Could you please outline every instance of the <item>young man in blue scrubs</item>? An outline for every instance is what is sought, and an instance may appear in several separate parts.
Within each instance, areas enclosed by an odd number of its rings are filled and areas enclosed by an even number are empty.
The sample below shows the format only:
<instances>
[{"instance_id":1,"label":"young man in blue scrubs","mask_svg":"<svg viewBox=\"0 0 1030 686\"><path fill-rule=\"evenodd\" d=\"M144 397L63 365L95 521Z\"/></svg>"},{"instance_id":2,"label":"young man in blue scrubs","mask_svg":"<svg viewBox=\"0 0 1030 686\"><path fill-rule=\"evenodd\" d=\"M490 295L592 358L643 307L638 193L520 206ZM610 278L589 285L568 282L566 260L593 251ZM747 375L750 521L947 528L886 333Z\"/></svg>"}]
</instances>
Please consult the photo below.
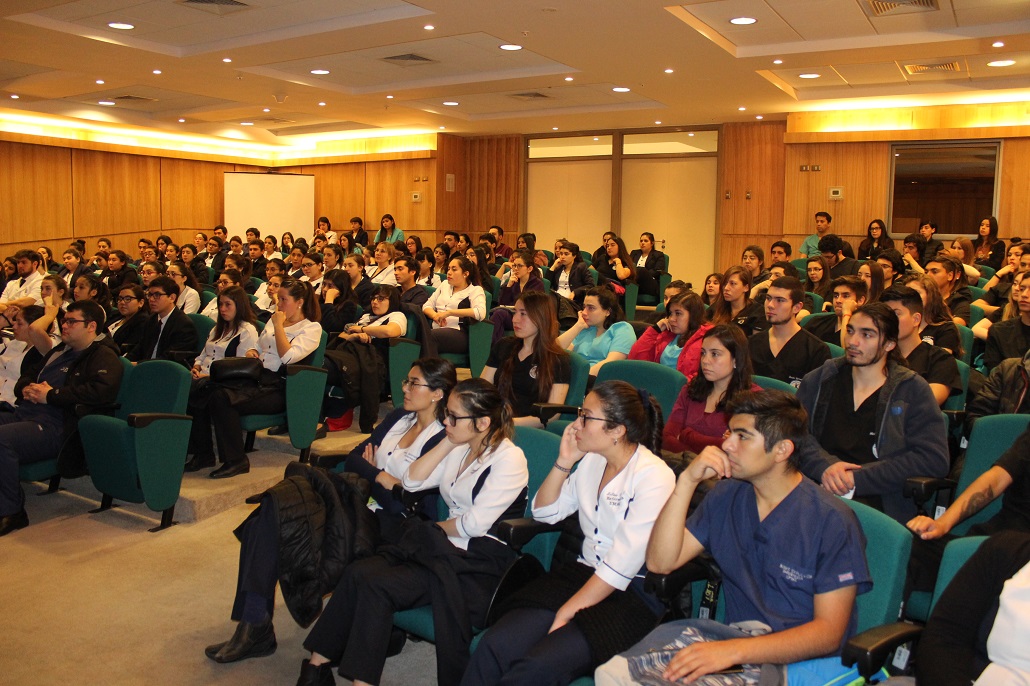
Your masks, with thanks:
<instances>
[{"instance_id":1,"label":"young man in blue scrubs","mask_svg":"<svg viewBox=\"0 0 1030 686\"><path fill-rule=\"evenodd\" d=\"M598 685L635 683L648 672L674 683L689 683L705 675L740 669L742 665L757 677L761 665L789 665L790 684L804 683L803 674L821 684L848 671L840 664L840 648L857 627L856 595L872 588L864 553L864 536L850 507L800 474L795 448L805 435L807 415L795 396L779 391L741 392L728 404L729 430L721 448L707 446L680 476L675 489L655 523L647 549L647 568L658 573L670 573L707 550L721 569L728 627L708 619L686 620L662 625L629 651L600 667L595 674ZM714 477L721 479L687 520L687 510L699 482Z\"/></svg>"}]
</instances>

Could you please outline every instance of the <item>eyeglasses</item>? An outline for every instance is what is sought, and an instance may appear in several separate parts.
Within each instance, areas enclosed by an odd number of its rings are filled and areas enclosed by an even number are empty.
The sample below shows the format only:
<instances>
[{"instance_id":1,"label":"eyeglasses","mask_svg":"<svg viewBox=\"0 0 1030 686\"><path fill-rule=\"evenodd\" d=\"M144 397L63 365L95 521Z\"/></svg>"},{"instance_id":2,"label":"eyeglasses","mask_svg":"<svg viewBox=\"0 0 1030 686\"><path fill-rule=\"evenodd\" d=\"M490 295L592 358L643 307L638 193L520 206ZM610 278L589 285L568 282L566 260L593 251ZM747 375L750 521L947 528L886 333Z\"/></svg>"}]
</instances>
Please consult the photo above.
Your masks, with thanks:
<instances>
[{"instance_id":1,"label":"eyeglasses","mask_svg":"<svg viewBox=\"0 0 1030 686\"><path fill-rule=\"evenodd\" d=\"M309 263L302 263L302 268L307 268L314 267L316 263L312 262L307 262Z\"/></svg>"},{"instance_id":2,"label":"eyeglasses","mask_svg":"<svg viewBox=\"0 0 1030 686\"><path fill-rule=\"evenodd\" d=\"M127 303L138 300L135 296L120 296L116 298L116 302L121 303Z\"/></svg>"},{"instance_id":3,"label":"eyeglasses","mask_svg":"<svg viewBox=\"0 0 1030 686\"><path fill-rule=\"evenodd\" d=\"M78 319L67 317L65 317L63 321L63 325L85 324L87 320L83 319Z\"/></svg>"},{"instance_id":4,"label":"eyeglasses","mask_svg":"<svg viewBox=\"0 0 1030 686\"><path fill-rule=\"evenodd\" d=\"M445 411L444 418L444 422L449 424L453 427L456 426L457 421L461 420L470 419L476 419L476 417L472 415L464 416L457 416L453 414L449 411Z\"/></svg>"},{"instance_id":5,"label":"eyeglasses","mask_svg":"<svg viewBox=\"0 0 1030 686\"><path fill-rule=\"evenodd\" d=\"M401 383L402 389L406 389L419 387L423 387L430 388L430 385L425 383L419 383L417 380L409 378L404 378Z\"/></svg>"},{"instance_id":6,"label":"eyeglasses","mask_svg":"<svg viewBox=\"0 0 1030 686\"><path fill-rule=\"evenodd\" d=\"M156 275L157 271L150 269L145 269L140 272L143 275Z\"/></svg>"},{"instance_id":7,"label":"eyeglasses","mask_svg":"<svg viewBox=\"0 0 1030 686\"><path fill-rule=\"evenodd\" d=\"M377 302L387 301L389 300L388 296L380 295L376 295L371 298L372 303L373 302Z\"/></svg>"},{"instance_id":8,"label":"eyeglasses","mask_svg":"<svg viewBox=\"0 0 1030 686\"><path fill-rule=\"evenodd\" d=\"M147 298L151 300L157 299L163 296L167 296L169 294L162 292L148 292L146 295Z\"/></svg>"},{"instance_id":9,"label":"eyeglasses","mask_svg":"<svg viewBox=\"0 0 1030 686\"><path fill-rule=\"evenodd\" d=\"M580 408L577 412L577 417L585 422L588 421L594 421L607 422L608 420L603 417L592 417L588 415L586 409Z\"/></svg>"}]
</instances>

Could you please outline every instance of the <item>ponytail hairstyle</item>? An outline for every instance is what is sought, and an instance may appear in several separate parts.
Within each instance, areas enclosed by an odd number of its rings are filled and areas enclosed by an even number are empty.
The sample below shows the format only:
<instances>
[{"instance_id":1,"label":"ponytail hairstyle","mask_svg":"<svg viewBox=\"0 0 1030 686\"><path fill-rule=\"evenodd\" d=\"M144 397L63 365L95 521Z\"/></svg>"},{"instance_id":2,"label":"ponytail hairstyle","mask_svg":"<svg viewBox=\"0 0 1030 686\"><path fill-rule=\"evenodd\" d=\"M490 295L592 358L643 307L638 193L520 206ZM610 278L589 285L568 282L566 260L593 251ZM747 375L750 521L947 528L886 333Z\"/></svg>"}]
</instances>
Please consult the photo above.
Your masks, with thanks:
<instances>
[{"instance_id":1,"label":"ponytail hairstyle","mask_svg":"<svg viewBox=\"0 0 1030 686\"><path fill-rule=\"evenodd\" d=\"M410 368L418 367L422 373L424 379L430 390L439 390L443 391L443 398L435 405L436 420L443 424L448 397L457 384L456 368L450 361L436 357L426 357L418 359L412 363Z\"/></svg>"},{"instance_id":2,"label":"ponytail hairstyle","mask_svg":"<svg viewBox=\"0 0 1030 686\"><path fill-rule=\"evenodd\" d=\"M596 395L601 402L606 421L605 426L609 431L621 425L626 429L626 440L642 445L657 455L661 455L661 445L664 421L661 407L656 398L644 389L637 389L627 382L614 380L600 383L594 386L591 394Z\"/></svg>"},{"instance_id":3,"label":"ponytail hairstyle","mask_svg":"<svg viewBox=\"0 0 1030 686\"><path fill-rule=\"evenodd\" d=\"M569 353L558 345L558 325L555 301L551 295L542 291L526 291L519 298L537 331L533 346L533 355L536 373L537 402L548 402L554 382L555 371L561 359L569 357ZM512 383L514 372L514 361L518 354L513 354L502 363L495 378L497 389L508 402L514 404L514 389Z\"/></svg>"},{"instance_id":4,"label":"ponytail hairstyle","mask_svg":"<svg viewBox=\"0 0 1030 686\"><path fill-rule=\"evenodd\" d=\"M317 296L309 282L301 281L298 279L285 279L280 286L280 293L285 290L293 299L303 300L302 313L307 320L314 322L319 322L321 314Z\"/></svg>"},{"instance_id":5,"label":"ponytail hairstyle","mask_svg":"<svg viewBox=\"0 0 1030 686\"><path fill-rule=\"evenodd\" d=\"M236 313L232 322L226 322L221 316L220 311L216 316L216 323L213 329L210 340L215 341L221 340L226 335L239 333L242 322L248 322L254 326L255 319L249 297L243 288L239 286L230 286L217 295L217 299L228 298L234 302Z\"/></svg>"},{"instance_id":6,"label":"ponytail hairstyle","mask_svg":"<svg viewBox=\"0 0 1030 686\"><path fill-rule=\"evenodd\" d=\"M511 406L501 395L495 386L487 381L479 378L473 378L462 381L455 386L453 391L467 414L475 418L474 421L487 416L490 420L490 426L483 441L484 451L480 457L497 448L504 439L512 439L514 435L514 426Z\"/></svg>"}]
</instances>

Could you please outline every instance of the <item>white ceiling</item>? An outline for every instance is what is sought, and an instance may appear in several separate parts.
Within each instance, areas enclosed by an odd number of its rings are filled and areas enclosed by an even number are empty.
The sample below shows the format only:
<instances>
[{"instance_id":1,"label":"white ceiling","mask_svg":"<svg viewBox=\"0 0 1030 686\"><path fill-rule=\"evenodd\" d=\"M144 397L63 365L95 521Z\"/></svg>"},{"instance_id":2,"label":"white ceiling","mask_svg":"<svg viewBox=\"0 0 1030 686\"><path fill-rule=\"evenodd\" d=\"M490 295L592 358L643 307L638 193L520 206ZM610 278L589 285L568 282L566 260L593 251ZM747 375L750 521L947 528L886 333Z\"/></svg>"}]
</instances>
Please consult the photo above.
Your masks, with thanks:
<instances>
[{"instance_id":1,"label":"white ceiling","mask_svg":"<svg viewBox=\"0 0 1030 686\"><path fill-rule=\"evenodd\" d=\"M471 134L566 131L699 125L784 117L787 112L816 108L857 107L870 98L903 97L906 104L1030 99L1030 0L936 0L938 8L917 12L903 3L935 0L893 0L902 4L877 17L865 0L686 0L674 5L656 0L418 0L203 0L4 0L0 5L0 107L136 124L163 129L275 142L277 134L340 130L416 128ZM743 15L759 20L751 26L733 26L728 20ZM136 25L130 32L107 28L112 20ZM988 60L1014 59L1012 67L988 67ZM500 51L501 43L520 43L521 51ZM424 60L387 60L398 55L417 55ZM115 108L96 104L104 98L116 99ZM912 63L931 69L910 74ZM615 85L631 88L626 94L611 91ZM147 100L117 100L127 95Z\"/></svg>"}]
</instances>

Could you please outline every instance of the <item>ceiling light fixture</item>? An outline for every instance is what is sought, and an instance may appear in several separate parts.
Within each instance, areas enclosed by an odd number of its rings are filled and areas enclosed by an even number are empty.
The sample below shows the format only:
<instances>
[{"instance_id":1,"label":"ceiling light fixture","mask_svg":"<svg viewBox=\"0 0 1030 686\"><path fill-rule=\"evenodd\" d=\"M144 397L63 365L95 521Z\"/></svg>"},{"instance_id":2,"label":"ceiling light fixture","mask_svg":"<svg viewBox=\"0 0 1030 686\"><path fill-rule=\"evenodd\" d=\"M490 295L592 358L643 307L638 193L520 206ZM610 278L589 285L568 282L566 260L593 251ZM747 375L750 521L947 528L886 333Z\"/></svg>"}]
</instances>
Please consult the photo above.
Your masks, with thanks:
<instances>
[{"instance_id":1,"label":"ceiling light fixture","mask_svg":"<svg viewBox=\"0 0 1030 686\"><path fill-rule=\"evenodd\" d=\"M574 78L572 77L566 77L563 79L567 82L571 82L574 81Z\"/></svg>"},{"instance_id":2,"label":"ceiling light fixture","mask_svg":"<svg viewBox=\"0 0 1030 686\"><path fill-rule=\"evenodd\" d=\"M97 104L104 106L114 106L117 104L113 101L109 100L102 100L97 102L99 103Z\"/></svg>"},{"instance_id":3,"label":"ceiling light fixture","mask_svg":"<svg viewBox=\"0 0 1030 686\"><path fill-rule=\"evenodd\" d=\"M318 106L322 107L326 106L326 102L320 102L319 101Z\"/></svg>"},{"instance_id":4,"label":"ceiling light fixture","mask_svg":"<svg viewBox=\"0 0 1030 686\"><path fill-rule=\"evenodd\" d=\"M821 77L821 75L817 73L804 73L799 75L799 78L806 79L816 79Z\"/></svg>"},{"instance_id":5,"label":"ceiling light fixture","mask_svg":"<svg viewBox=\"0 0 1030 686\"><path fill-rule=\"evenodd\" d=\"M394 99L394 96L392 95L388 95L387 94L386 99Z\"/></svg>"},{"instance_id":6,"label":"ceiling light fixture","mask_svg":"<svg viewBox=\"0 0 1030 686\"><path fill-rule=\"evenodd\" d=\"M94 82L98 85L104 85L105 83L106 82L102 79L99 79Z\"/></svg>"},{"instance_id":7,"label":"ceiling light fixture","mask_svg":"<svg viewBox=\"0 0 1030 686\"><path fill-rule=\"evenodd\" d=\"M558 127L552 127L553 132L558 130Z\"/></svg>"},{"instance_id":8,"label":"ceiling light fixture","mask_svg":"<svg viewBox=\"0 0 1030 686\"><path fill-rule=\"evenodd\" d=\"M691 133L688 133L689 138L690 137L694 137L695 134L693 132L689 132Z\"/></svg>"},{"instance_id":9,"label":"ceiling light fixture","mask_svg":"<svg viewBox=\"0 0 1030 686\"><path fill-rule=\"evenodd\" d=\"M599 137L593 137L593 141L599 141Z\"/></svg>"},{"instance_id":10,"label":"ceiling light fixture","mask_svg":"<svg viewBox=\"0 0 1030 686\"><path fill-rule=\"evenodd\" d=\"M179 118L178 121L180 123L185 123L186 120L183 118Z\"/></svg>"},{"instance_id":11,"label":"ceiling light fixture","mask_svg":"<svg viewBox=\"0 0 1030 686\"><path fill-rule=\"evenodd\" d=\"M509 51L518 51L522 49L522 45L512 44L503 44L498 47L502 50Z\"/></svg>"},{"instance_id":12,"label":"ceiling light fixture","mask_svg":"<svg viewBox=\"0 0 1030 686\"><path fill-rule=\"evenodd\" d=\"M657 120L653 123L655 123L655 125L661 125L663 121Z\"/></svg>"},{"instance_id":13,"label":"ceiling light fixture","mask_svg":"<svg viewBox=\"0 0 1030 686\"><path fill-rule=\"evenodd\" d=\"M430 31L435 29L435 26L430 24L424 25L424 30Z\"/></svg>"},{"instance_id":14,"label":"ceiling light fixture","mask_svg":"<svg viewBox=\"0 0 1030 686\"><path fill-rule=\"evenodd\" d=\"M626 87L614 87L612 88L613 92L622 93L630 92L630 88Z\"/></svg>"},{"instance_id":15,"label":"ceiling light fixture","mask_svg":"<svg viewBox=\"0 0 1030 686\"><path fill-rule=\"evenodd\" d=\"M666 68L663 73L670 74L674 73L674 70L671 68Z\"/></svg>"},{"instance_id":16,"label":"ceiling light fixture","mask_svg":"<svg viewBox=\"0 0 1030 686\"><path fill-rule=\"evenodd\" d=\"M225 63L231 63L232 61L232 59L227 57L225 58L224 58L221 60Z\"/></svg>"},{"instance_id":17,"label":"ceiling light fixture","mask_svg":"<svg viewBox=\"0 0 1030 686\"><path fill-rule=\"evenodd\" d=\"M1006 60L1000 60L988 62L987 66L992 67L1006 67L1011 66L1015 64L1015 60L1008 59Z\"/></svg>"},{"instance_id":18,"label":"ceiling light fixture","mask_svg":"<svg viewBox=\"0 0 1030 686\"><path fill-rule=\"evenodd\" d=\"M314 69L309 72L314 75L327 75L331 72L330 71L325 69Z\"/></svg>"},{"instance_id":19,"label":"ceiling light fixture","mask_svg":"<svg viewBox=\"0 0 1030 686\"><path fill-rule=\"evenodd\" d=\"M155 75L160 75L162 74L162 70L158 69L156 69L151 72Z\"/></svg>"},{"instance_id":20,"label":"ceiling light fixture","mask_svg":"<svg viewBox=\"0 0 1030 686\"><path fill-rule=\"evenodd\" d=\"M755 118L756 120L760 120L764 119L763 115L756 115Z\"/></svg>"},{"instance_id":21,"label":"ceiling light fixture","mask_svg":"<svg viewBox=\"0 0 1030 686\"><path fill-rule=\"evenodd\" d=\"M737 17L729 20L731 24L740 26L751 25L755 24L757 21L757 19L750 17Z\"/></svg>"},{"instance_id":22,"label":"ceiling light fixture","mask_svg":"<svg viewBox=\"0 0 1030 686\"><path fill-rule=\"evenodd\" d=\"M773 64L778 65L784 64L782 59L775 59L777 60L773 60Z\"/></svg>"},{"instance_id":23,"label":"ceiling light fixture","mask_svg":"<svg viewBox=\"0 0 1030 686\"><path fill-rule=\"evenodd\" d=\"M240 123L241 126L253 126L253 122L245 121Z\"/></svg>"},{"instance_id":24,"label":"ceiling light fixture","mask_svg":"<svg viewBox=\"0 0 1030 686\"><path fill-rule=\"evenodd\" d=\"M742 107L738 107L738 111L746 111L746 107L740 106Z\"/></svg>"},{"instance_id":25,"label":"ceiling light fixture","mask_svg":"<svg viewBox=\"0 0 1030 686\"><path fill-rule=\"evenodd\" d=\"M269 113L270 112L270 108L263 108L263 110L261 110L265 113Z\"/></svg>"},{"instance_id":26,"label":"ceiling light fixture","mask_svg":"<svg viewBox=\"0 0 1030 686\"><path fill-rule=\"evenodd\" d=\"M12 99L20 99L20 96L16 94L13 94L9 96Z\"/></svg>"},{"instance_id":27,"label":"ceiling light fixture","mask_svg":"<svg viewBox=\"0 0 1030 686\"><path fill-rule=\"evenodd\" d=\"M1005 43L1001 41L994 41L996 42L992 43L992 47L999 48L1004 47Z\"/></svg>"},{"instance_id":28,"label":"ceiling light fixture","mask_svg":"<svg viewBox=\"0 0 1030 686\"><path fill-rule=\"evenodd\" d=\"M109 22L108 24L109 28L120 30L131 30L135 28L132 24L121 22Z\"/></svg>"},{"instance_id":29,"label":"ceiling light fixture","mask_svg":"<svg viewBox=\"0 0 1030 686\"><path fill-rule=\"evenodd\" d=\"M444 101L442 104L446 106L458 106L460 103L457 101Z\"/></svg>"},{"instance_id":30,"label":"ceiling light fixture","mask_svg":"<svg viewBox=\"0 0 1030 686\"><path fill-rule=\"evenodd\" d=\"M438 126L439 130L445 130L445 126Z\"/></svg>"}]
</instances>

